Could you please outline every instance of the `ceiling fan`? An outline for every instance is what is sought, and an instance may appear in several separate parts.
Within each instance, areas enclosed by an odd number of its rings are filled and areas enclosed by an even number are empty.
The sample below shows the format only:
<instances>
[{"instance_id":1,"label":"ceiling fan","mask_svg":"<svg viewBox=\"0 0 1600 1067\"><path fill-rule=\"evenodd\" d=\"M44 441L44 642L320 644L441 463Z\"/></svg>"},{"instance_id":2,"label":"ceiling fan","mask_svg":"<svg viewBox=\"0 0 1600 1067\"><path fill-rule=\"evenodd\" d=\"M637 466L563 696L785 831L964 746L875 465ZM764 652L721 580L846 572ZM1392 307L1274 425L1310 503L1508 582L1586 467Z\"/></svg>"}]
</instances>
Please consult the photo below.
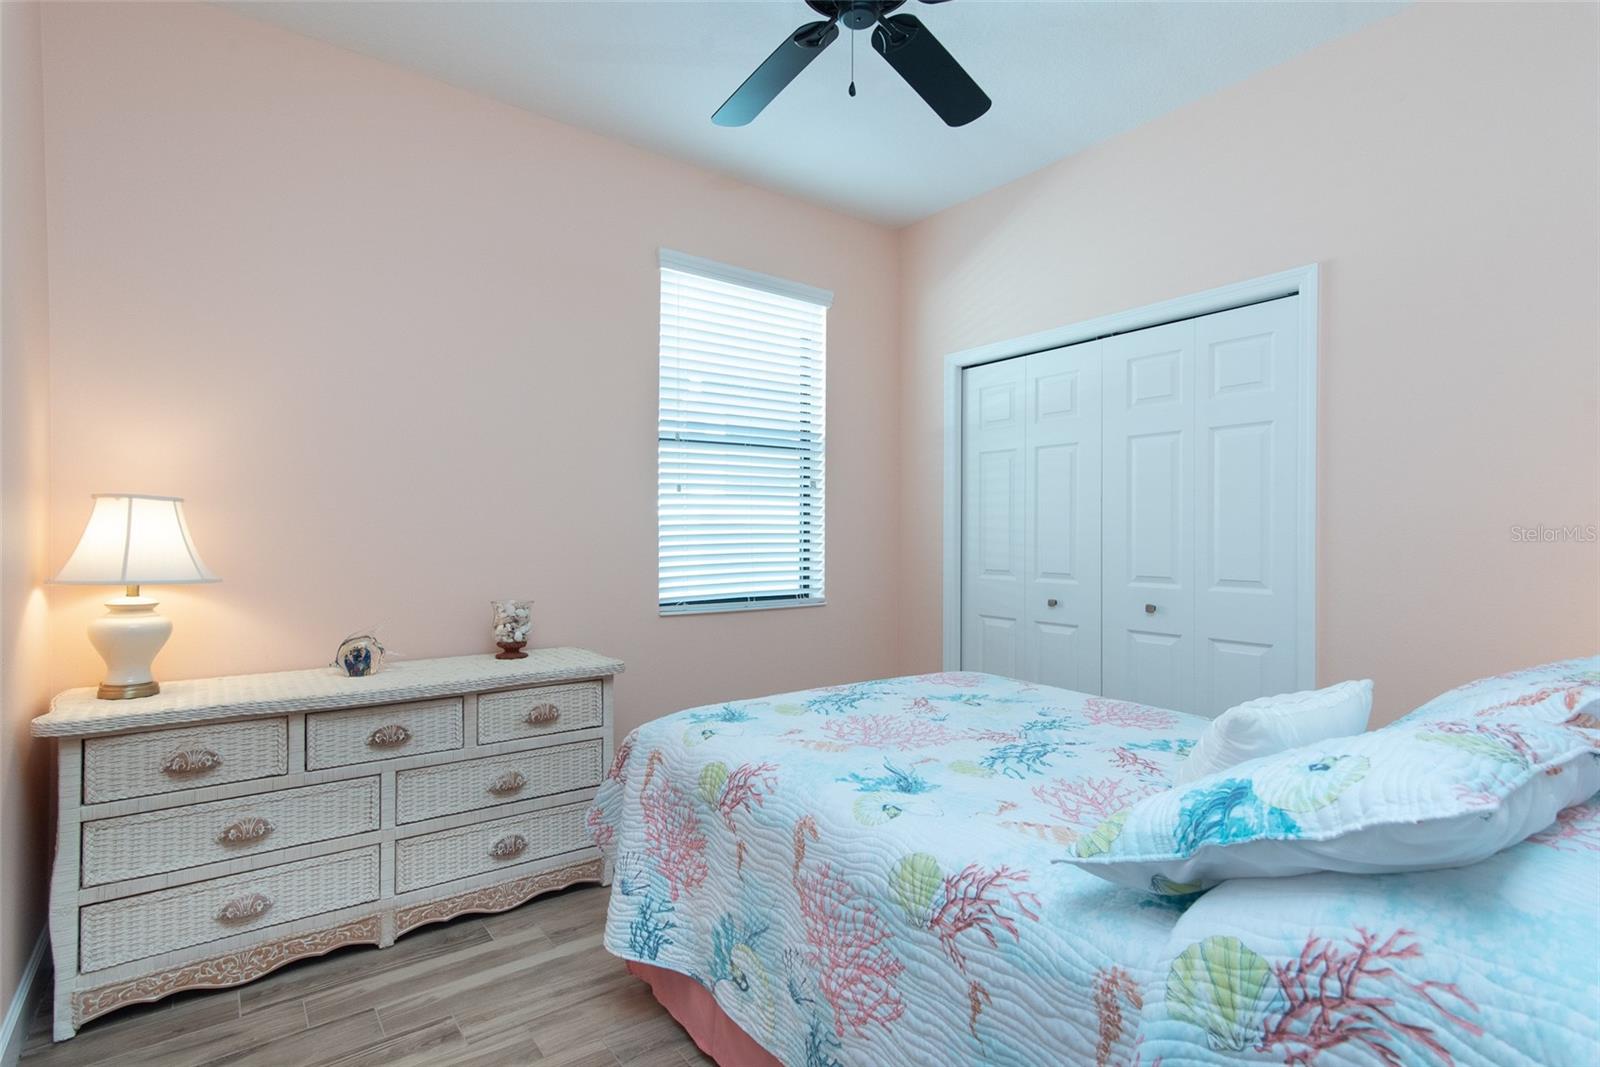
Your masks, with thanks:
<instances>
[{"instance_id":1,"label":"ceiling fan","mask_svg":"<svg viewBox=\"0 0 1600 1067\"><path fill-rule=\"evenodd\" d=\"M809 64L838 37L841 23L854 32L873 26L872 46L948 126L957 127L974 121L990 108L991 100L917 17L908 14L892 15L906 0L806 0L807 5L823 16L825 20L807 23L795 31L759 66L713 115L713 122L722 126L742 126L751 122ZM921 0L925 3L939 3L945 0Z\"/></svg>"}]
</instances>

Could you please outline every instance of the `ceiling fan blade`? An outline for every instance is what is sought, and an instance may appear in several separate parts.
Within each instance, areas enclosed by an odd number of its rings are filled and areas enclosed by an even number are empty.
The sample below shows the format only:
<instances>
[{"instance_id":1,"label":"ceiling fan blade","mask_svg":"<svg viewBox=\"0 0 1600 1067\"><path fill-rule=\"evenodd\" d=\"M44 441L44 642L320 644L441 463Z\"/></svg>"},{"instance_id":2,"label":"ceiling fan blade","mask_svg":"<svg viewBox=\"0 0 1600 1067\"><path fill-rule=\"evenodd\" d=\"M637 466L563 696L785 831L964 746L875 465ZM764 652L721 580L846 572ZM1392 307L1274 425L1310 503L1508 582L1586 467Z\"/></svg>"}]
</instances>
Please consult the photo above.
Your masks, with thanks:
<instances>
[{"instance_id":1,"label":"ceiling fan blade","mask_svg":"<svg viewBox=\"0 0 1600 1067\"><path fill-rule=\"evenodd\" d=\"M823 50L839 36L837 22L819 21L803 25L781 44L744 82L713 115L713 122L719 126L731 127L747 125Z\"/></svg>"},{"instance_id":2,"label":"ceiling fan blade","mask_svg":"<svg viewBox=\"0 0 1600 1067\"><path fill-rule=\"evenodd\" d=\"M895 15L883 19L872 35L872 45L948 126L957 127L971 122L987 112L993 102L941 44L916 17L908 15Z\"/></svg>"}]
</instances>

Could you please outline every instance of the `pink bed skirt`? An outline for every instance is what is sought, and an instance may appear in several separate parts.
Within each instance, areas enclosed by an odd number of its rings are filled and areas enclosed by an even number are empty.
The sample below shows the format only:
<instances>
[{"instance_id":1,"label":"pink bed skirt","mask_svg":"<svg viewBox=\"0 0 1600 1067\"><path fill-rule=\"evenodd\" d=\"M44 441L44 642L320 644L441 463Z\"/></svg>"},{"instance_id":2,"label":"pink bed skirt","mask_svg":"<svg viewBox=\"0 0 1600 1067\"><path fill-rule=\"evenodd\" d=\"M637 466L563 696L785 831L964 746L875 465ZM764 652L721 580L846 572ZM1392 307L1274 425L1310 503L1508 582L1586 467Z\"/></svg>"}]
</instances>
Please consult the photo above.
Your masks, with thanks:
<instances>
[{"instance_id":1,"label":"pink bed skirt","mask_svg":"<svg viewBox=\"0 0 1600 1067\"><path fill-rule=\"evenodd\" d=\"M648 984L656 998L688 1033L702 1051L722 1067L782 1067L781 1062L761 1046L723 1012L710 992L692 978L676 972L628 960L627 969Z\"/></svg>"}]
</instances>

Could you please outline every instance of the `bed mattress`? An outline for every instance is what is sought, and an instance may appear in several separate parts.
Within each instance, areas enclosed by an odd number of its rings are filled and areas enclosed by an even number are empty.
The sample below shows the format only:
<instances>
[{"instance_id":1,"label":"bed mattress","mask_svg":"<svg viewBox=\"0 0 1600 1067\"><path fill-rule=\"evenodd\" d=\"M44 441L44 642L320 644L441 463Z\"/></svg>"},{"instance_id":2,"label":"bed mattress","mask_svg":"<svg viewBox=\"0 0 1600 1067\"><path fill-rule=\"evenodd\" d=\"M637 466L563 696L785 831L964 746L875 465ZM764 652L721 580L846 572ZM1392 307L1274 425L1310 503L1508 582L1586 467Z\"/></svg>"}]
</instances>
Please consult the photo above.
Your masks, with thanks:
<instances>
[{"instance_id":1,"label":"bed mattress","mask_svg":"<svg viewBox=\"0 0 1600 1067\"><path fill-rule=\"evenodd\" d=\"M623 742L589 817L594 835L616 863L605 944L616 956L691 977L744 1032L784 1064L1163 1064L1531 1064L1600 1064L1600 803L1571 808L1552 829L1469 869L1386 876L1321 875L1232 881L1197 898L1164 897L1116 887L1063 862L1066 843L1092 837L1132 801L1169 786L1169 775L1206 723L1177 713L979 674L951 673L869 682L694 709L648 723Z\"/></svg>"},{"instance_id":2,"label":"bed mattress","mask_svg":"<svg viewBox=\"0 0 1600 1067\"><path fill-rule=\"evenodd\" d=\"M978 674L960 673L877 681L697 709L647 724L622 744L590 820L617 863L606 945L619 956L692 975L745 1031L785 1063L1037 1062L1042 1047L1084 1064L1129 1057L1143 989L1151 985L1182 905L1114 887L1057 860L1062 848L1141 796L1168 787L1168 772L1205 723L1176 713Z\"/></svg>"}]
</instances>

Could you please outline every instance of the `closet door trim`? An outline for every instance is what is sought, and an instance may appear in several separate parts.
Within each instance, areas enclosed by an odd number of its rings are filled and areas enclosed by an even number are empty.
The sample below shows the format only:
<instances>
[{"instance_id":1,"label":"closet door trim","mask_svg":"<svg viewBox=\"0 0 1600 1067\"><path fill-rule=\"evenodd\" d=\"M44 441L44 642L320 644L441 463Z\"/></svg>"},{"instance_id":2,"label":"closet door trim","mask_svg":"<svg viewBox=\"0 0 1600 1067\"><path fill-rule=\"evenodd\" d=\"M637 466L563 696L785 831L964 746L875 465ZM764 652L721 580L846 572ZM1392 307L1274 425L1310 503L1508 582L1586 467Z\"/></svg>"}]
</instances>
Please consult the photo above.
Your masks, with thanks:
<instances>
[{"instance_id":1,"label":"closet door trim","mask_svg":"<svg viewBox=\"0 0 1600 1067\"><path fill-rule=\"evenodd\" d=\"M1297 294L1300 356L1297 497L1301 533L1295 561L1300 590L1297 623L1297 678L1300 689L1316 687L1316 559L1317 555L1316 488L1317 399L1319 320L1319 265L1313 264L1005 341L996 342L946 356L944 370L944 412L942 662L947 671L961 668L963 372L968 368Z\"/></svg>"}]
</instances>

